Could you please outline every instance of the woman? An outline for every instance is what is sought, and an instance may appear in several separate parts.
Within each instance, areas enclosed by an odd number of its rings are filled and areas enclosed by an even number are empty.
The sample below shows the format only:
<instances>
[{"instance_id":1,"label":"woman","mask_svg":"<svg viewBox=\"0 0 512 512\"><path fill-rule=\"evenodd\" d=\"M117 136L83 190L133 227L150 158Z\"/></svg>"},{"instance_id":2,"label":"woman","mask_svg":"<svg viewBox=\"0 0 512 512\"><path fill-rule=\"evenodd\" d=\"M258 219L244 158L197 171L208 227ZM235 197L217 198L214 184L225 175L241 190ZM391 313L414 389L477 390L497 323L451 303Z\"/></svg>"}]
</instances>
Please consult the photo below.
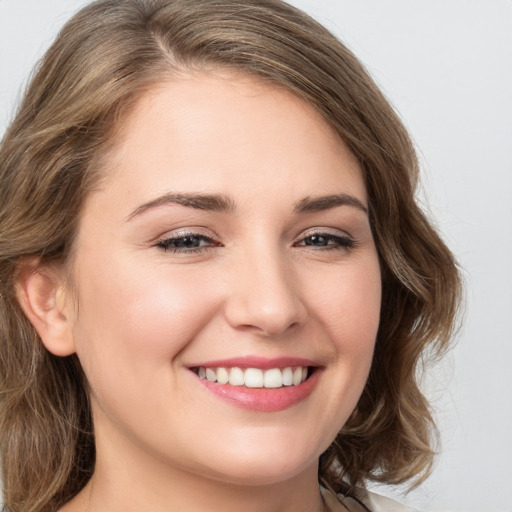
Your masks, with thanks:
<instances>
[{"instance_id":1,"label":"woman","mask_svg":"<svg viewBox=\"0 0 512 512\"><path fill-rule=\"evenodd\" d=\"M433 455L433 421L416 381L419 363L446 350L459 297L459 279L454 259L413 200L418 164L404 127L355 57L321 26L297 10L277 0L99 0L80 12L68 23L46 55L1 146L1 416L0 432L5 506L7 511L162 510L305 510L402 510L362 490L366 481L418 483L429 474Z\"/></svg>"}]
</instances>

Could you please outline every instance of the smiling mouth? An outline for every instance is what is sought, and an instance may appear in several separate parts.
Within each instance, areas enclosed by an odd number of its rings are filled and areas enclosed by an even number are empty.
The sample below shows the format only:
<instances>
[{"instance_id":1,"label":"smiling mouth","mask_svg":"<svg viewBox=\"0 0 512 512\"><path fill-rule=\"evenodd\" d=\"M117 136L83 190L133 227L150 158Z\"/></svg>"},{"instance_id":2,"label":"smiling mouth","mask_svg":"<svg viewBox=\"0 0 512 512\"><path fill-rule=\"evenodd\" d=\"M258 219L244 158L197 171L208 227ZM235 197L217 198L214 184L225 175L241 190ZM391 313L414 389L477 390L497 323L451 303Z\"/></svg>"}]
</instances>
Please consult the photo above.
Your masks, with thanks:
<instances>
[{"instance_id":1,"label":"smiling mouth","mask_svg":"<svg viewBox=\"0 0 512 512\"><path fill-rule=\"evenodd\" d=\"M297 386L305 382L312 374L315 368L310 366L291 366L283 368L276 368L262 369L258 368L222 367L201 367L191 368L198 376L201 379L222 385L228 384L232 386L256 389L276 389L286 387Z\"/></svg>"},{"instance_id":2,"label":"smiling mouth","mask_svg":"<svg viewBox=\"0 0 512 512\"><path fill-rule=\"evenodd\" d=\"M243 357L197 363L189 368L203 388L214 395L236 407L256 412L274 412L286 410L305 401L317 386L325 367L317 365L306 359L294 357L281 357L271 359L255 356Z\"/></svg>"}]
</instances>

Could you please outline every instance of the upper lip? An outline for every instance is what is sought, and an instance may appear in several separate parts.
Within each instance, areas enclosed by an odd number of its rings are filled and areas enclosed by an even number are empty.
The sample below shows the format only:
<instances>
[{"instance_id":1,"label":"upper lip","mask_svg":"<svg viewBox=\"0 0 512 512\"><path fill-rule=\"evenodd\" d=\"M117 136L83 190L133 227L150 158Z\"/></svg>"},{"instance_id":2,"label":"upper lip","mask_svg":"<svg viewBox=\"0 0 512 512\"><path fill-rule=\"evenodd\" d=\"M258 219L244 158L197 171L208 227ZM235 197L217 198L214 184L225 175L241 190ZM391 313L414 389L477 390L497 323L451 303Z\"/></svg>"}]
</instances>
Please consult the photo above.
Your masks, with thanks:
<instances>
[{"instance_id":1,"label":"upper lip","mask_svg":"<svg viewBox=\"0 0 512 512\"><path fill-rule=\"evenodd\" d=\"M237 367L242 369L247 368L252 368L267 369L293 367L319 366L318 364L309 359L296 357L286 356L274 358L269 358L258 356L244 356L218 360L205 361L194 364L188 366L192 368L204 367L205 368L224 367L228 368Z\"/></svg>"}]
</instances>

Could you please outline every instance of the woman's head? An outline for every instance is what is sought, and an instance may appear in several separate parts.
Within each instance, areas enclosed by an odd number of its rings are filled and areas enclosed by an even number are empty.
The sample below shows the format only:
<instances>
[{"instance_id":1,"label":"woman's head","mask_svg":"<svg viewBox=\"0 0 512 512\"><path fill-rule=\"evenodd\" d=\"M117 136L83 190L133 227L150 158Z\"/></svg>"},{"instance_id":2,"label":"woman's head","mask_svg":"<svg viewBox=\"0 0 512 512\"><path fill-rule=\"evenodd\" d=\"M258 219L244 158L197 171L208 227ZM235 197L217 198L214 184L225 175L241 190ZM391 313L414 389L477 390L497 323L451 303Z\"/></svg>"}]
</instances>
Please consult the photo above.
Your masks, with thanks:
<instances>
[{"instance_id":1,"label":"woman's head","mask_svg":"<svg viewBox=\"0 0 512 512\"><path fill-rule=\"evenodd\" d=\"M231 72L195 73L158 86L141 98L127 118L105 162L101 186L89 194L82 209L73 248L70 279L49 268L21 277L25 308L48 350L59 355L77 354L88 381L97 452L95 481L109 469L113 451L117 462L139 459L137 480L146 489L148 474L154 480L154 460L165 461L167 481L177 481L175 467L215 480L246 485L276 484L312 471L316 480L318 460L354 409L369 372L379 320L381 287L379 262L369 222L366 192L359 164L316 111L289 92Z\"/></svg>"},{"instance_id":2,"label":"woman's head","mask_svg":"<svg viewBox=\"0 0 512 512\"><path fill-rule=\"evenodd\" d=\"M7 495L14 503L29 492L42 495L40 505L55 497L57 502L67 500L88 480L95 464L86 379L72 345L48 351L20 308L14 285L38 267L49 269L48 276L64 276L66 294L75 311L78 324L83 321L81 299L85 281L80 279L80 262L87 258L78 227L87 214L87 200L93 201L123 178L123 169L112 165L135 130L129 128L167 94L168 104L178 108L174 95L182 94L186 105L188 81L190 94L200 105L203 94L218 98L206 84L240 97L254 104L259 96L277 98L275 118L284 124L283 104L292 111L295 107L316 126L323 125L329 140L338 138L344 157L356 171L354 196L363 201L379 264L370 266L382 279L380 322L370 375L358 403L338 437L322 457L320 476L332 486L341 476L355 482L368 477L396 483L428 471L432 453L430 445L431 420L425 400L416 386L417 365L424 350L442 351L448 339L458 296L458 276L451 256L416 205L414 196L417 168L414 151L402 124L354 56L324 29L299 11L277 1L115 1L99 1L79 13L65 28L44 59L3 142L0 157L2 187L0 253L2 330L1 335L2 391L9 389L2 402L2 451ZM315 196L332 190L306 180ZM304 200L299 178L294 189L292 175L287 175L292 191ZM370 302L367 333L371 331L375 302ZM191 193L205 177L203 168L197 172ZM311 177L311 171L297 169L297 178ZM307 157L306 142L296 150ZM40 462L28 466L23 456ZM241 172L240 183L251 180ZM299 306L289 318L302 314ZM362 362L359 376L368 371ZM337 298L335 286L328 293ZM261 164L261 152L253 156ZM143 189L137 181L132 190ZM39 478L40 489L32 483ZM57 434L48 439L48 430Z\"/></svg>"}]
</instances>

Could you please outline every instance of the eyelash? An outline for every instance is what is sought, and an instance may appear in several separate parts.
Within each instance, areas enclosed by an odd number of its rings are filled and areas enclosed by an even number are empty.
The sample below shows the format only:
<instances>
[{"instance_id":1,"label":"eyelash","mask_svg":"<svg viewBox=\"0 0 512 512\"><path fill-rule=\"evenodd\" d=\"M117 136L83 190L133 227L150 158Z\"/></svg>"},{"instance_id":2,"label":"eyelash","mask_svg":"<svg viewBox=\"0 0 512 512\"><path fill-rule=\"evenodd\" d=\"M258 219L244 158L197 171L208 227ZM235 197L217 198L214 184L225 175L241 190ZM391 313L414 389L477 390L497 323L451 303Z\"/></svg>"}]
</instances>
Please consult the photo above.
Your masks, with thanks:
<instances>
[{"instance_id":1,"label":"eyelash","mask_svg":"<svg viewBox=\"0 0 512 512\"><path fill-rule=\"evenodd\" d=\"M297 246L304 247L309 247L315 250L321 250L325 251L330 250L339 250L341 249L350 250L355 248L357 244L354 239L346 235L336 235L331 233L315 232L309 234L301 239L301 242L305 242L306 240L311 239L315 237L325 239L327 243L334 242L333 244L322 246L313 246L309 244L304 243Z\"/></svg>"},{"instance_id":2,"label":"eyelash","mask_svg":"<svg viewBox=\"0 0 512 512\"><path fill-rule=\"evenodd\" d=\"M221 247L220 243L207 236L192 232L190 233L184 233L179 236L162 239L155 245L165 252L170 252L174 254L192 254L209 250L216 247ZM357 247L357 243L352 237L341 235L336 235L331 233L317 232L307 234L301 239L299 243L294 243L294 247L308 247L313 250L320 250L324 251L337 250L350 250ZM172 245L186 240L188 239L206 243L197 247L185 248L187 247L177 247ZM305 242L315 237L324 239L328 245L320 246L314 246ZM330 245L329 242L335 242Z\"/></svg>"},{"instance_id":3,"label":"eyelash","mask_svg":"<svg viewBox=\"0 0 512 512\"><path fill-rule=\"evenodd\" d=\"M179 236L164 239L159 241L156 246L160 248L165 252L180 253L192 254L208 250L222 245L211 238L204 235L190 232L192 233L184 233ZM183 247L176 247L172 245L187 239L196 240L208 243L202 246L189 248Z\"/></svg>"}]
</instances>

